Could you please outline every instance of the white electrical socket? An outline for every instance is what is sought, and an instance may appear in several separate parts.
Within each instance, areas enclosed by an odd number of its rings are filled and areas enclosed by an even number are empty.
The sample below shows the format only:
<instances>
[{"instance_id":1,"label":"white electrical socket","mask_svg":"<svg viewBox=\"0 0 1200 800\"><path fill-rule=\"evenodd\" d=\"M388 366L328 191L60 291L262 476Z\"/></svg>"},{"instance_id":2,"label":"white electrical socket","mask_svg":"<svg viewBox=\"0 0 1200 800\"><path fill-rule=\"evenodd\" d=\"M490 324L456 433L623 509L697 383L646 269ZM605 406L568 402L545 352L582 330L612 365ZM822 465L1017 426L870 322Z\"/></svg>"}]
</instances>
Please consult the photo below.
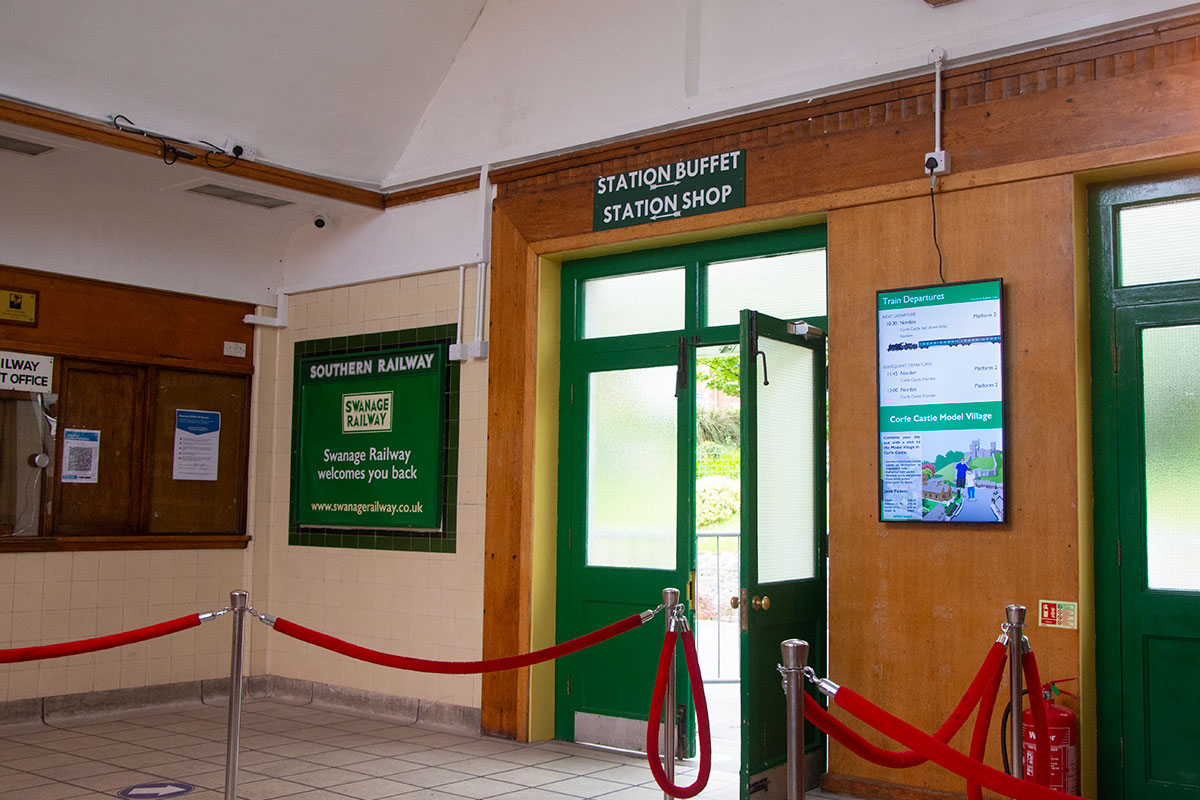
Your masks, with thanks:
<instances>
[{"instance_id":1,"label":"white electrical socket","mask_svg":"<svg viewBox=\"0 0 1200 800\"><path fill-rule=\"evenodd\" d=\"M933 174L941 175L950 173L950 156L944 149L938 151L930 152L925 155L924 163L927 164L932 157L938 164L931 169L926 165L924 171L926 175Z\"/></svg>"},{"instance_id":2,"label":"white electrical socket","mask_svg":"<svg viewBox=\"0 0 1200 800\"><path fill-rule=\"evenodd\" d=\"M488 341L475 340L469 343L468 350L469 356L472 358L487 358L488 354Z\"/></svg>"},{"instance_id":3,"label":"white electrical socket","mask_svg":"<svg viewBox=\"0 0 1200 800\"><path fill-rule=\"evenodd\" d=\"M448 357L450 361L460 361L464 360L463 349L461 344L456 343L450 345L448 349Z\"/></svg>"},{"instance_id":4,"label":"white electrical socket","mask_svg":"<svg viewBox=\"0 0 1200 800\"><path fill-rule=\"evenodd\" d=\"M247 354L247 347L246 343L229 341L224 341L223 346L223 355L232 357L245 358Z\"/></svg>"},{"instance_id":5,"label":"white electrical socket","mask_svg":"<svg viewBox=\"0 0 1200 800\"><path fill-rule=\"evenodd\" d=\"M224 152L233 156L235 147L241 147L241 154L238 156L239 160L254 161L256 154L256 150L252 145L244 141L230 137L225 141Z\"/></svg>"}]
</instances>

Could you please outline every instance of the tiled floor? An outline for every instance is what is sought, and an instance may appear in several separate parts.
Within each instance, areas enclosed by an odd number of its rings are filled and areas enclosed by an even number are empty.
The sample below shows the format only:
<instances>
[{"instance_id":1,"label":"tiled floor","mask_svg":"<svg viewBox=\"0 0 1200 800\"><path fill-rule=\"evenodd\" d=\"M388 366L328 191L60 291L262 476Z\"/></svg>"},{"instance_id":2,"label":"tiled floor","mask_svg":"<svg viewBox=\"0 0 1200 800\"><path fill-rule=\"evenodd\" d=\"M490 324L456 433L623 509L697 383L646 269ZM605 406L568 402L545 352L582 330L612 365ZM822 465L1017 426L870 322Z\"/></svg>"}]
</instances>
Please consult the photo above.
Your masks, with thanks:
<instances>
[{"instance_id":1,"label":"tiled floor","mask_svg":"<svg viewBox=\"0 0 1200 800\"><path fill-rule=\"evenodd\" d=\"M662 797L643 757L558 742L522 744L496 738L479 737L275 701L251 701L244 705L238 795L246 800L380 800L391 797L406 800L571 800L602 797L606 800L657 800ZM120 790L142 784L174 780L196 786L186 800L222 800L225 782L226 708L202 706L168 713L130 714L106 721L82 720L67 724L0 727L0 800L83 800L115 797ZM707 788L699 797L720 800L737 800L736 759L718 756ZM677 769L677 781L690 784L695 767L690 763Z\"/></svg>"}]
</instances>

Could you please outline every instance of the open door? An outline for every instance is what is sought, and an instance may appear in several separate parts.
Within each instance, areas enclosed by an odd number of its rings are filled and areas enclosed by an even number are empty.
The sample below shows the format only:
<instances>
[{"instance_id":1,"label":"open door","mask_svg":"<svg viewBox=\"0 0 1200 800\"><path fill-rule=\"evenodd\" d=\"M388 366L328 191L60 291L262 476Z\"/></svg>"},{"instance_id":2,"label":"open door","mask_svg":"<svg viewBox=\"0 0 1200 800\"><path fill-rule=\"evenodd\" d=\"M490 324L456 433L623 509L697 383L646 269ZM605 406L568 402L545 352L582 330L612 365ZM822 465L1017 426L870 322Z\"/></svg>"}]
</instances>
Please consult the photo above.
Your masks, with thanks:
<instances>
[{"instance_id":1,"label":"open door","mask_svg":"<svg viewBox=\"0 0 1200 800\"><path fill-rule=\"evenodd\" d=\"M826 586L824 545L826 528L825 365L823 336L796 334L802 326L743 309L740 323L742 430L741 584L735 605L740 609L742 738L741 797L757 800L786 797L786 714L778 671L781 641L799 637L810 644L809 664L820 670L825 660L826 626ZM806 724L806 788L814 788L824 770L824 741L815 728Z\"/></svg>"}]
</instances>

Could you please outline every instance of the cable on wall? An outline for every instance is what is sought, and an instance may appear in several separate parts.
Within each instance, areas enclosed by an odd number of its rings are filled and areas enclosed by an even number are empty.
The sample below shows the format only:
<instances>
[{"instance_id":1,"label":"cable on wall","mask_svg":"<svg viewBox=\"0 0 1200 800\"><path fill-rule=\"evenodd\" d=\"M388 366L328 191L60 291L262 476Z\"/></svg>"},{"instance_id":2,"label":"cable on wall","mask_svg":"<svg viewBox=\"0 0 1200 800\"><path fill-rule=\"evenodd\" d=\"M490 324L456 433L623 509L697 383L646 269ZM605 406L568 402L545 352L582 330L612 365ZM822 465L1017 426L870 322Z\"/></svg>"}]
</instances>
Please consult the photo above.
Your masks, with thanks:
<instances>
[{"instance_id":1,"label":"cable on wall","mask_svg":"<svg viewBox=\"0 0 1200 800\"><path fill-rule=\"evenodd\" d=\"M932 224L932 236L934 245L938 255L938 272L941 283L945 284L946 282L943 272L943 256L937 236L937 223L935 191L936 175L931 174L930 185L931 210ZM927 162L934 161L931 157Z\"/></svg>"},{"instance_id":2,"label":"cable on wall","mask_svg":"<svg viewBox=\"0 0 1200 800\"><path fill-rule=\"evenodd\" d=\"M226 169L238 163L244 153L242 147L238 144L228 151L204 140L192 141L153 132L138 127L124 114L117 114L110 117L114 127L123 132L137 134L157 141L162 149L162 159L165 165L172 165L182 158L189 161L197 159L198 154L176 146L173 142L192 147L203 152L204 165L212 169ZM213 156L221 156L233 159L227 163L213 162Z\"/></svg>"}]
</instances>

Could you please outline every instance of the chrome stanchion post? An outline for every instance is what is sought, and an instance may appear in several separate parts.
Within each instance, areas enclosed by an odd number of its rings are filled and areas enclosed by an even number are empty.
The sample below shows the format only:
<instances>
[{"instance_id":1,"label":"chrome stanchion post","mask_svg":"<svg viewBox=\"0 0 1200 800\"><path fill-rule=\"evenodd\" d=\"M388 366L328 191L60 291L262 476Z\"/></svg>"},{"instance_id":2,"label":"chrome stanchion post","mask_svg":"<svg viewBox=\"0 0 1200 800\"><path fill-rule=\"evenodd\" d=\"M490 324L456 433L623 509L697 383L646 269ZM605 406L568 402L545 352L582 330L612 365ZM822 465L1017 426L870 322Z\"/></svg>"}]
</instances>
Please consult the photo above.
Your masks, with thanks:
<instances>
[{"instance_id":1,"label":"chrome stanchion post","mask_svg":"<svg viewBox=\"0 0 1200 800\"><path fill-rule=\"evenodd\" d=\"M240 719L242 699L244 633L244 623L248 602L248 593L242 589L230 593L230 609L233 614L229 703L228 714L226 780L225 789L225 800L237 800L237 782L240 736Z\"/></svg>"},{"instance_id":2,"label":"chrome stanchion post","mask_svg":"<svg viewBox=\"0 0 1200 800\"><path fill-rule=\"evenodd\" d=\"M1026 615L1026 606L1013 604L1006 607L1006 616L1008 625L1009 671L1010 683L1011 721L1009 735L1010 775L1021 778L1023 771L1022 734L1022 658L1024 637L1023 631Z\"/></svg>"},{"instance_id":3,"label":"chrome stanchion post","mask_svg":"<svg viewBox=\"0 0 1200 800\"><path fill-rule=\"evenodd\" d=\"M677 695L675 651L671 655L663 710L664 718L662 727L664 740L661 750L665 775L672 785L675 781L675 768L677 735L676 724L676 711ZM665 616L665 627L668 634L675 631L677 623L676 614L680 596L680 590L676 588L664 588L662 594ZM670 795L664 792L664 800L671 800Z\"/></svg>"},{"instance_id":4,"label":"chrome stanchion post","mask_svg":"<svg viewBox=\"0 0 1200 800\"><path fill-rule=\"evenodd\" d=\"M786 717L787 725L787 800L804 800L804 711L805 693L803 685L803 671L807 661L809 646L807 642L797 639L791 639L781 642L781 664L779 668L787 705Z\"/></svg>"}]
</instances>

